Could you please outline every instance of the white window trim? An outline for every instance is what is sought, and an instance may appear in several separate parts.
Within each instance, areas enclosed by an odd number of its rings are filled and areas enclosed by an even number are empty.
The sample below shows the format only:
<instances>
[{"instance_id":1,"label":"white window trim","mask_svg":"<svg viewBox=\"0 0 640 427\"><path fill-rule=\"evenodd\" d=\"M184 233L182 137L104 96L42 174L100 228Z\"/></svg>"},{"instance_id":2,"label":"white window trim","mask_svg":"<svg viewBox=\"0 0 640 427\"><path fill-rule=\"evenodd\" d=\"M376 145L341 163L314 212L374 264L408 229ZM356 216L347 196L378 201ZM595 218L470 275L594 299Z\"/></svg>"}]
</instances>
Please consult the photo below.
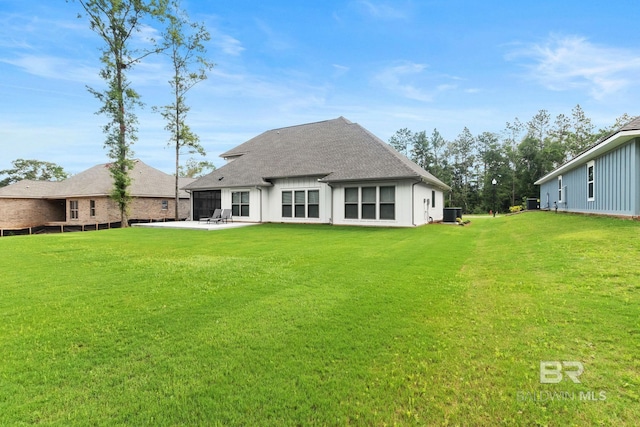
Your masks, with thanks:
<instances>
[{"instance_id":1,"label":"white window trim","mask_svg":"<svg viewBox=\"0 0 640 427\"><path fill-rule=\"evenodd\" d=\"M562 203L564 199L563 177L562 175L559 175L557 179L558 187L557 185L558 197L558 203Z\"/></svg>"},{"instance_id":2,"label":"white window trim","mask_svg":"<svg viewBox=\"0 0 640 427\"><path fill-rule=\"evenodd\" d=\"M309 188L303 187L301 188L284 188L281 190L280 203L281 208L280 213L280 218L288 220L311 220L315 221L320 219L321 214L319 209L320 203L320 189L311 187ZM291 206L291 216L282 216L282 206L285 206L282 202L282 194L286 192L291 193L291 203L286 205ZM295 194L297 191L304 192L305 199L304 204L296 203L295 200ZM309 206L316 205L318 206L318 217L313 217L309 216ZM309 192L314 192L312 191L318 192L318 203L309 203ZM295 211L296 205L304 205L304 216L297 216Z\"/></svg>"},{"instance_id":3,"label":"white window trim","mask_svg":"<svg viewBox=\"0 0 640 427\"><path fill-rule=\"evenodd\" d=\"M595 201L595 162L596 161L592 160L588 162L587 163L587 201ZM589 180L589 168L593 168L593 178L590 182ZM590 183L593 187L593 193L591 197L589 197L589 187Z\"/></svg>"},{"instance_id":4,"label":"white window trim","mask_svg":"<svg viewBox=\"0 0 640 427\"><path fill-rule=\"evenodd\" d=\"M238 215L233 215L237 217L249 218L251 215L251 191L247 189L239 189L231 192L231 209L233 210L234 205L238 205ZM242 193L247 193L250 200L246 203L242 203ZM248 206L249 210L249 215L242 215L242 206ZM235 193L239 193L240 200L237 204L233 202L233 196Z\"/></svg>"},{"instance_id":5,"label":"white window trim","mask_svg":"<svg viewBox=\"0 0 640 427\"><path fill-rule=\"evenodd\" d=\"M354 186L345 187L345 192L347 188L358 188L358 203L347 203L345 199L343 206L344 206L345 212L347 204L357 205L358 213L358 218L347 218L345 213L345 221L372 222L392 222L397 221L397 184L389 184L383 183L381 184L376 184L364 185L362 184ZM393 203L385 202L381 202L381 187L394 187L394 199ZM387 204L394 204L394 219L383 219L380 214L381 206ZM376 199L375 203L363 202L363 188L368 188L370 187L376 189ZM362 218L362 207L367 204L375 204L375 218Z\"/></svg>"}]
</instances>

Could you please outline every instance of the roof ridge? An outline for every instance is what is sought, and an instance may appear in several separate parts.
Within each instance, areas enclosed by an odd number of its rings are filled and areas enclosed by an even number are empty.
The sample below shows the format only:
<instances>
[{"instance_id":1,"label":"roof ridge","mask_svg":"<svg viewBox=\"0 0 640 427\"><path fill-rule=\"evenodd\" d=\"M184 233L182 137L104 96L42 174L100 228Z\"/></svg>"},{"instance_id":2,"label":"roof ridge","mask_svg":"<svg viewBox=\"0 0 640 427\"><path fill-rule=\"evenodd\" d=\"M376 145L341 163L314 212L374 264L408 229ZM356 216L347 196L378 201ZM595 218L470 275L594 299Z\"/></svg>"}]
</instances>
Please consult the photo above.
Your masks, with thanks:
<instances>
[{"instance_id":1,"label":"roof ridge","mask_svg":"<svg viewBox=\"0 0 640 427\"><path fill-rule=\"evenodd\" d=\"M316 125L318 124L341 120L348 124L354 124L354 123L350 121L343 116L339 116L338 118L332 119L322 120L314 122L298 124L296 125L287 126L279 128L275 128L267 131L265 132L271 132L276 131L293 128L305 126Z\"/></svg>"}]
</instances>

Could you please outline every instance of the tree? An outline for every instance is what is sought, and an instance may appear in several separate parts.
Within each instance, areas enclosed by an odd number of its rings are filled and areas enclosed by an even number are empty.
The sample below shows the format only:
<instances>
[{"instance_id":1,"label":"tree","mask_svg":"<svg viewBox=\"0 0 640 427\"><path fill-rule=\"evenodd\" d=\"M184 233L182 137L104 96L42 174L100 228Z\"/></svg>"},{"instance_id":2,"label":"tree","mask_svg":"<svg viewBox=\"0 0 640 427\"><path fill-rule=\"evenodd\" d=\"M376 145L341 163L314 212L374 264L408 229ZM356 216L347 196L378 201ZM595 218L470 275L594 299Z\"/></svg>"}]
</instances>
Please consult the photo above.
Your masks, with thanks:
<instances>
[{"instance_id":1,"label":"tree","mask_svg":"<svg viewBox=\"0 0 640 427\"><path fill-rule=\"evenodd\" d=\"M178 172L180 177L195 178L201 177L210 172L216 169L216 166L211 162L205 160L199 161L193 158L191 158L186 161L184 166L180 166Z\"/></svg>"},{"instance_id":2,"label":"tree","mask_svg":"<svg viewBox=\"0 0 640 427\"><path fill-rule=\"evenodd\" d=\"M162 49L151 39L151 47L140 50L133 47L135 35L147 25L147 21L164 20L169 0L78 0L88 18L91 30L98 34L104 43L101 59L103 66L99 74L106 83L107 89L99 90L88 87L88 90L103 104L97 114L103 114L110 119L103 129L106 136L105 147L111 160L110 171L114 181L114 187L111 196L119 206L122 227L128 226L127 212L131 197L129 191L131 180L129 172L133 166L132 145L136 140L136 130L137 118L133 111L135 107L143 105L138 94L131 86L128 75L132 68L144 58Z\"/></svg>"},{"instance_id":3,"label":"tree","mask_svg":"<svg viewBox=\"0 0 640 427\"><path fill-rule=\"evenodd\" d=\"M414 134L413 135L411 143L412 143L412 147L410 150L411 156L411 160L417 164L421 167L426 170L430 169L434 162L434 157L431 152L428 139L425 131L421 131Z\"/></svg>"},{"instance_id":4,"label":"tree","mask_svg":"<svg viewBox=\"0 0 640 427\"><path fill-rule=\"evenodd\" d=\"M433 165L427 170L445 183L450 182L451 175L449 169L446 157L444 152L447 146L447 142L435 127L428 141L433 158Z\"/></svg>"},{"instance_id":5,"label":"tree","mask_svg":"<svg viewBox=\"0 0 640 427\"><path fill-rule=\"evenodd\" d=\"M163 35L166 45L164 52L170 58L173 74L169 82L171 88L173 99L171 104L161 107L154 107L167 122L165 128L171 135L169 145L173 145L175 149L175 219L179 220L179 187L180 159L181 149L185 148L191 153L206 154L204 149L199 142L199 138L186 123L186 116L190 109L186 103L186 94L198 83L208 78L206 72L212 69L214 64L207 61L204 57L206 49L203 43L210 39L210 35L206 30L203 24L191 23L185 12L181 10L178 0L171 3L172 14L168 17L169 21L168 27Z\"/></svg>"},{"instance_id":6,"label":"tree","mask_svg":"<svg viewBox=\"0 0 640 427\"><path fill-rule=\"evenodd\" d=\"M463 205L465 213L471 213L471 205L470 201L472 188L472 185L476 179L474 165L475 163L476 139L466 126L455 140L450 143L448 148L449 154L452 159L451 165L452 171L452 202L455 205Z\"/></svg>"},{"instance_id":7,"label":"tree","mask_svg":"<svg viewBox=\"0 0 640 427\"><path fill-rule=\"evenodd\" d=\"M572 120L573 132L569 138L567 150L568 156L566 157L570 158L575 156L593 144L597 140L597 136L593 132L595 127L592 123L591 119L586 116L579 104L572 109Z\"/></svg>"},{"instance_id":8,"label":"tree","mask_svg":"<svg viewBox=\"0 0 640 427\"><path fill-rule=\"evenodd\" d=\"M527 124L528 135L538 141L539 145L541 146L546 138L549 128L551 117L547 110L540 110Z\"/></svg>"},{"instance_id":9,"label":"tree","mask_svg":"<svg viewBox=\"0 0 640 427\"><path fill-rule=\"evenodd\" d=\"M409 153L409 148L413 141L413 132L406 128L402 128L395 133L389 140L389 145L390 145L399 152L403 154L408 157Z\"/></svg>"},{"instance_id":10,"label":"tree","mask_svg":"<svg viewBox=\"0 0 640 427\"><path fill-rule=\"evenodd\" d=\"M44 161L34 160L17 159L12 162L13 168L0 170L0 175L7 175L6 179L0 180L0 188L22 180L59 181L66 179L70 176L62 167L54 163Z\"/></svg>"},{"instance_id":11,"label":"tree","mask_svg":"<svg viewBox=\"0 0 640 427\"><path fill-rule=\"evenodd\" d=\"M516 117L512 123L508 122L506 124L505 130L503 131L504 137L504 146L505 154L508 160L509 165L511 186L510 199L510 206L515 206L517 181L518 152L517 147L519 141L521 140L525 125Z\"/></svg>"}]
</instances>

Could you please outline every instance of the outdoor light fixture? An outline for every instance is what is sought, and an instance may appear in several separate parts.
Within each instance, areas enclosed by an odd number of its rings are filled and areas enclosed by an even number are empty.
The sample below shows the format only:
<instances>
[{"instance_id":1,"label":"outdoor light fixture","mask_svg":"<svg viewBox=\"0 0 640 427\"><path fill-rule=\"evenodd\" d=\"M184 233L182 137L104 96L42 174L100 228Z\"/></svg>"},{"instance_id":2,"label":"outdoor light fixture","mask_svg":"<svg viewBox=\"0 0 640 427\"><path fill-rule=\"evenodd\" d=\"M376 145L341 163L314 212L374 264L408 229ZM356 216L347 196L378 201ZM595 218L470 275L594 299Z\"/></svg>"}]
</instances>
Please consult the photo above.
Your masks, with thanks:
<instances>
[{"instance_id":1,"label":"outdoor light fixture","mask_svg":"<svg viewBox=\"0 0 640 427\"><path fill-rule=\"evenodd\" d=\"M492 211L494 218L496 215L496 209L497 211L496 202L496 188L497 180L494 178L493 177L491 184L492 182L493 192L493 213Z\"/></svg>"}]
</instances>

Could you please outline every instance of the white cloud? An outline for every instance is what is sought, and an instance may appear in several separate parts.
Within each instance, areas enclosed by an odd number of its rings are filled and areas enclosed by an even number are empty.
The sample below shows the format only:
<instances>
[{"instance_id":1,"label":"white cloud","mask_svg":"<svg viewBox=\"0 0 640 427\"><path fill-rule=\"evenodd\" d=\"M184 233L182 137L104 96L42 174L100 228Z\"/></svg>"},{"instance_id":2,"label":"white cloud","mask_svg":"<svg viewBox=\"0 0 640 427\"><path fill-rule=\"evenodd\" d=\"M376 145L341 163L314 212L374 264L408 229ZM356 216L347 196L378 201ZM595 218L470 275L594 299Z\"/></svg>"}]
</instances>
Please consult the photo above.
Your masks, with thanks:
<instances>
[{"instance_id":1,"label":"white cloud","mask_svg":"<svg viewBox=\"0 0 640 427\"><path fill-rule=\"evenodd\" d=\"M337 64L332 64L334 71L333 75L334 77L338 77L342 76L347 73L350 69L349 67Z\"/></svg>"},{"instance_id":2,"label":"white cloud","mask_svg":"<svg viewBox=\"0 0 640 427\"><path fill-rule=\"evenodd\" d=\"M640 70L640 52L624 49L594 44L584 37L576 36L560 36L552 35L545 42L532 44L516 49L507 55L507 59L516 60L523 58L532 62L525 64L530 70L529 77L539 82L548 89L558 91L571 89L586 90L594 99L599 99L632 85L637 81L637 74Z\"/></svg>"},{"instance_id":3,"label":"white cloud","mask_svg":"<svg viewBox=\"0 0 640 427\"><path fill-rule=\"evenodd\" d=\"M403 11L396 7L389 4L380 2L376 2L369 0L358 0L357 3L360 7L362 9L370 16L377 19L385 19L390 20L401 19L405 19L406 15Z\"/></svg>"},{"instance_id":4,"label":"white cloud","mask_svg":"<svg viewBox=\"0 0 640 427\"><path fill-rule=\"evenodd\" d=\"M212 43L217 47L224 53L231 56L239 56L245 49L240 41L229 35L217 33L212 31Z\"/></svg>"},{"instance_id":5,"label":"white cloud","mask_svg":"<svg viewBox=\"0 0 640 427\"><path fill-rule=\"evenodd\" d=\"M293 43L287 36L276 31L270 26L265 22L259 19L255 19L257 27L265 36L264 41L265 45L271 50L276 51L283 51L291 49L293 45Z\"/></svg>"},{"instance_id":6,"label":"white cloud","mask_svg":"<svg viewBox=\"0 0 640 427\"><path fill-rule=\"evenodd\" d=\"M98 80L98 70L94 68L61 58L52 56L40 55L24 54L14 58L0 58L0 62L15 66L30 74L41 77L63 80L87 82L94 82Z\"/></svg>"},{"instance_id":7,"label":"white cloud","mask_svg":"<svg viewBox=\"0 0 640 427\"><path fill-rule=\"evenodd\" d=\"M389 91L406 98L424 102L432 102L437 94L447 91L457 89L458 85L449 83L452 80L461 80L458 78L432 74L424 72L429 68L426 64L421 64L410 62L402 62L402 63L385 68L374 76L374 83ZM435 80L447 79L445 83L435 82Z\"/></svg>"}]
</instances>

